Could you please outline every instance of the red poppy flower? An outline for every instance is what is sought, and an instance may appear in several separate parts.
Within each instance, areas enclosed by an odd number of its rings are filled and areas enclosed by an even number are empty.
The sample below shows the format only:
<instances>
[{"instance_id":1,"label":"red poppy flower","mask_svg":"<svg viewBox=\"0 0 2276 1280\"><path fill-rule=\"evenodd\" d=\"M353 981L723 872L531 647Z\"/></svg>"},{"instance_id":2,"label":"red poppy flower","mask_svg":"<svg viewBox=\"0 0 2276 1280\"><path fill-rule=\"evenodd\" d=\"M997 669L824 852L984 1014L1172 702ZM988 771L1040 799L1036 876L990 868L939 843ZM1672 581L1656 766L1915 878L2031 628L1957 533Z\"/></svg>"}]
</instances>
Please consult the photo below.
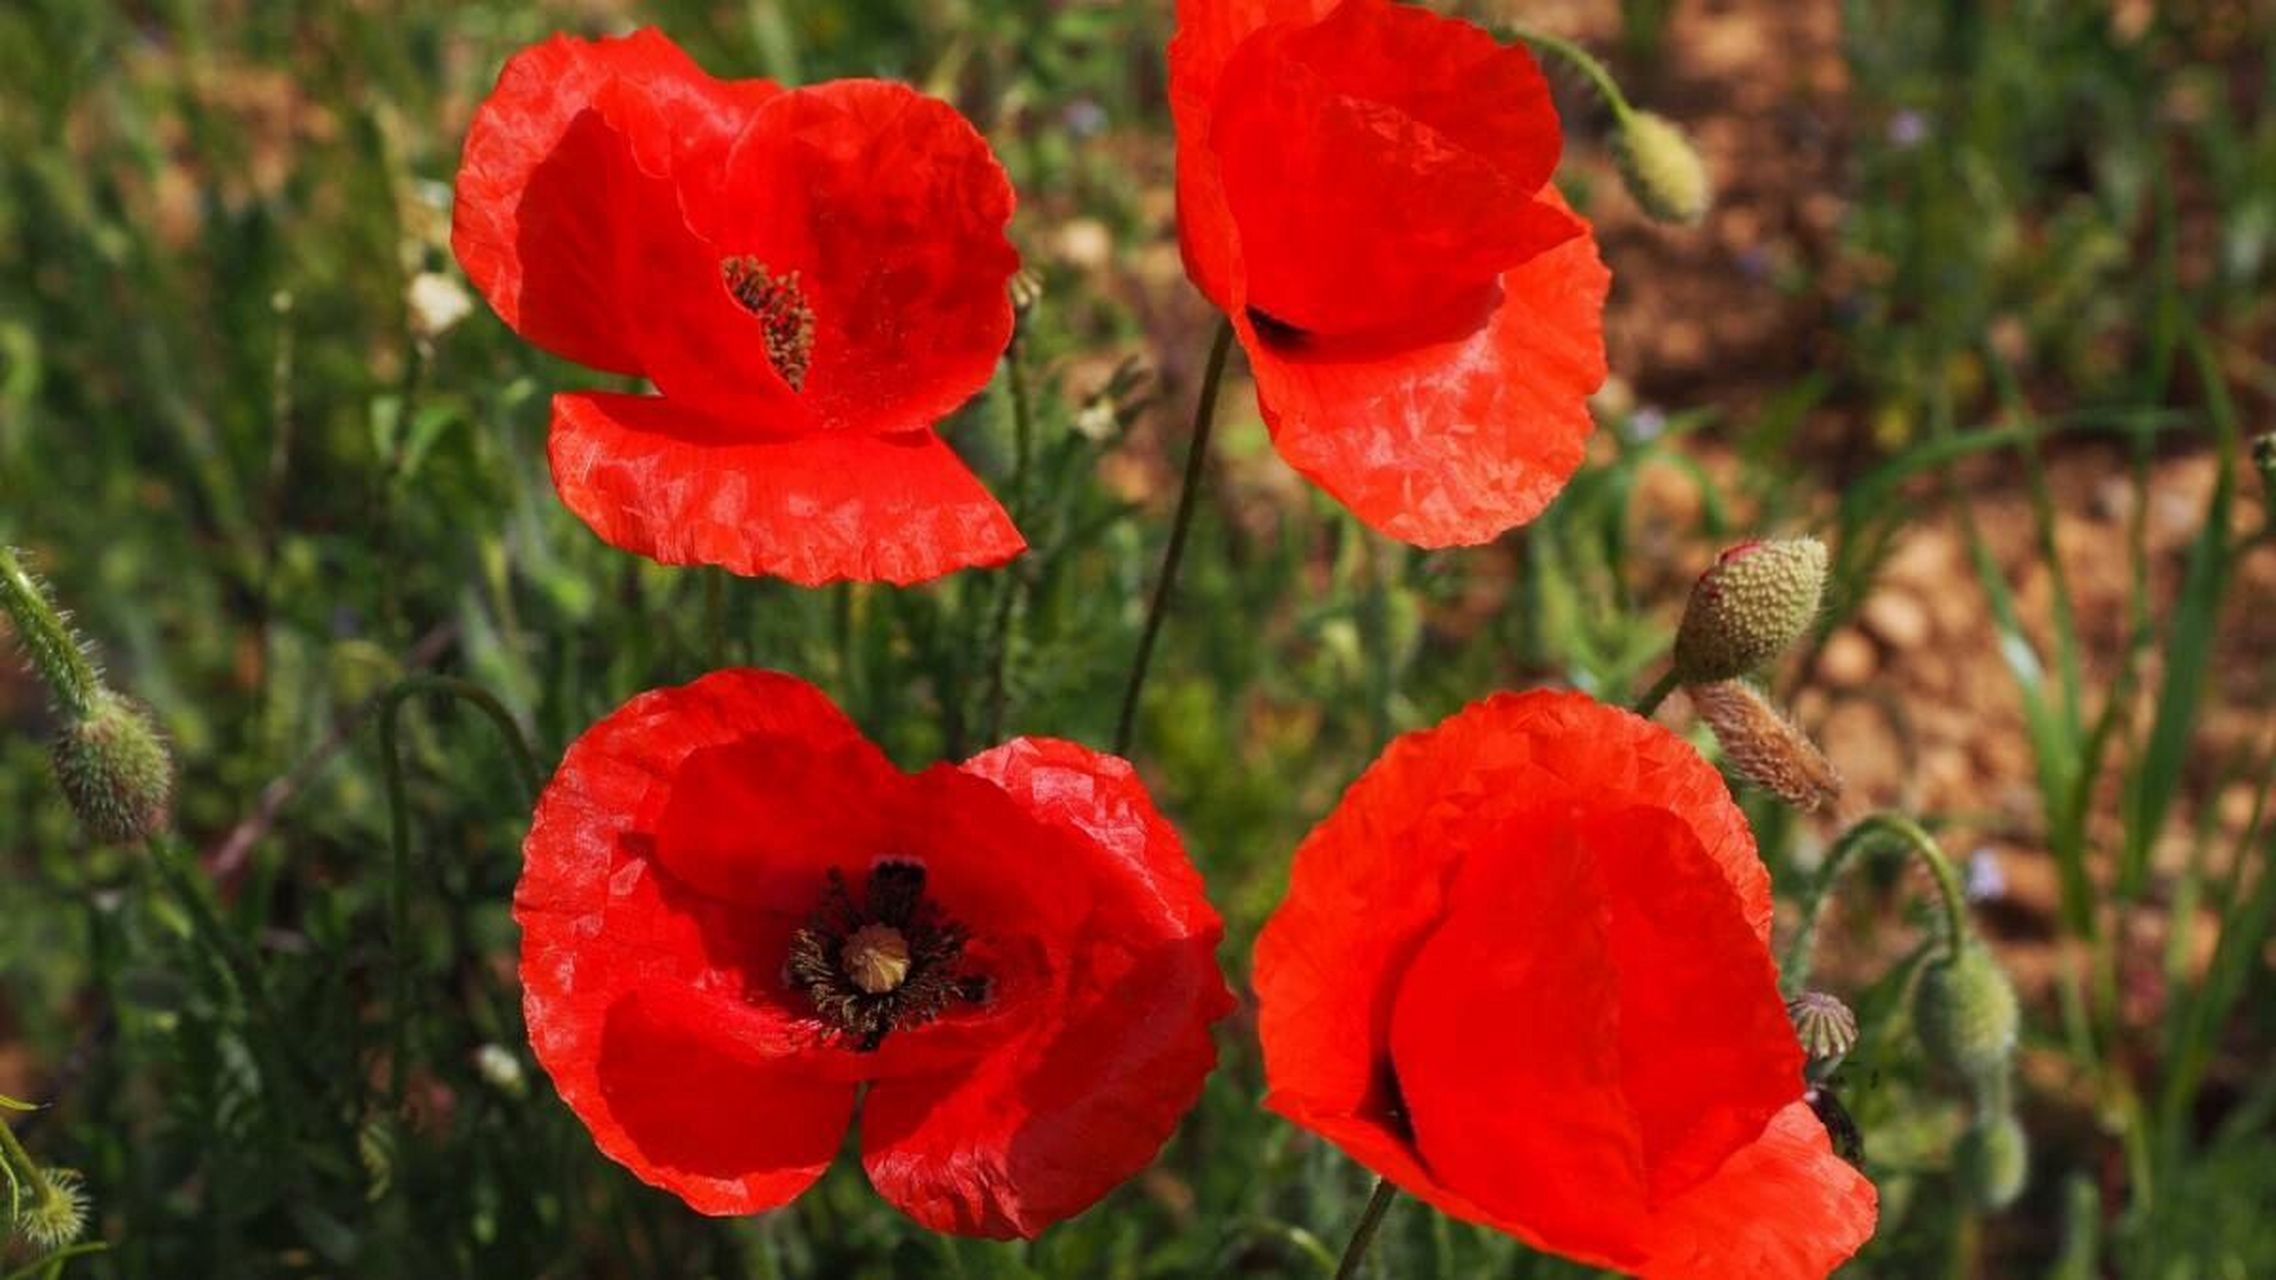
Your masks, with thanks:
<instances>
[{"instance_id":1,"label":"red poppy flower","mask_svg":"<svg viewBox=\"0 0 2276 1280\"><path fill-rule=\"evenodd\" d=\"M734 669L633 699L574 743L539 804L515 901L530 1040L561 1094L610 1157L707 1214L742 1214L783 1205L818 1178L835 1153L862 1088L861 1143L870 1180L886 1198L928 1228L963 1234L1024 1237L1083 1209L1150 1160L1197 1095L1216 1054L1209 1025L1232 1005L1214 957L1222 929L1178 840L1127 763L1061 740L1019 739L962 763L905 775L814 687L782 673Z\"/></svg>"},{"instance_id":2,"label":"red poppy flower","mask_svg":"<svg viewBox=\"0 0 2276 1280\"><path fill-rule=\"evenodd\" d=\"M1262 934L1254 961L1271 1106L1434 1206L1564 1255L1650 1277L1822 1278L1871 1235L1875 1189L1836 1155L1804 1096L1801 1051L1780 999L1768 946L1773 903L1749 830L1714 770L1668 730L1577 694L1545 691L1488 698L1433 729L1399 738L1298 850L1288 897Z\"/></svg>"},{"instance_id":3,"label":"red poppy flower","mask_svg":"<svg viewBox=\"0 0 2276 1280\"><path fill-rule=\"evenodd\" d=\"M1001 563L1025 547L1005 513L932 427L988 382L1014 323L1006 286L1018 262L1004 235L1014 194L984 140L950 107L898 84L852 79L785 91L765 80L715 81L655 30L618 39L555 38L516 54L473 119L459 174L452 244L468 275L510 327L535 344L577 363L652 380L661 396L579 393L556 396L549 455L565 502L610 544L669 563L705 563L812 584L839 579L923 580L963 566Z\"/></svg>"},{"instance_id":4,"label":"red poppy flower","mask_svg":"<svg viewBox=\"0 0 2276 1280\"><path fill-rule=\"evenodd\" d=\"M1190 276L1231 321L1250 361L1264 417L1284 458L1372 526L1424 547L1483 543L1539 514L1579 465L1592 423L1585 401L1606 376L1600 318L1608 280L1589 229L1548 184L1562 149L1559 121L1534 58L1467 23L1385 0L1178 0L1178 30L1170 51L1181 243Z\"/></svg>"}]
</instances>

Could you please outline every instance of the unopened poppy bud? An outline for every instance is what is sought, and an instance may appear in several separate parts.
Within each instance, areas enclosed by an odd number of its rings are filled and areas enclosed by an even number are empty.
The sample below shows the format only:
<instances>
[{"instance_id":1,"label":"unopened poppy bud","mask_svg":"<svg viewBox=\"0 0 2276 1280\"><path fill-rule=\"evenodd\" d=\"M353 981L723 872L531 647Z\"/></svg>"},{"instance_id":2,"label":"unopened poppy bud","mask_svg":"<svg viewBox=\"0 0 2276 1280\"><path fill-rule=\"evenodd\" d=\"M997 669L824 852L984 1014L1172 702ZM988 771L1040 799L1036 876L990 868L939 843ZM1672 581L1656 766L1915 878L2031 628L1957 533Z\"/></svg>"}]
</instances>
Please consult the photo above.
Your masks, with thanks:
<instances>
[{"instance_id":1,"label":"unopened poppy bud","mask_svg":"<svg viewBox=\"0 0 2276 1280\"><path fill-rule=\"evenodd\" d=\"M170 755L150 718L130 701L108 690L99 690L84 716L70 719L54 741L52 759L57 783L88 833L103 843L127 843L163 829L169 819L173 781Z\"/></svg>"},{"instance_id":2,"label":"unopened poppy bud","mask_svg":"<svg viewBox=\"0 0 2276 1280\"><path fill-rule=\"evenodd\" d=\"M1623 118L1613 153L1629 192L1643 210L1658 221L1691 225L1702 221L1712 201L1712 187L1703 160L1695 147L1678 126L1663 116L1647 111L1631 111Z\"/></svg>"},{"instance_id":3,"label":"unopened poppy bud","mask_svg":"<svg viewBox=\"0 0 2276 1280\"><path fill-rule=\"evenodd\" d=\"M1685 684L1711 683L1742 676L1770 662L1798 639L1817 616L1827 572L1827 552L1814 538L1745 542L1724 552L1692 589L1673 650L1676 673Z\"/></svg>"},{"instance_id":4,"label":"unopened poppy bud","mask_svg":"<svg viewBox=\"0 0 2276 1280\"><path fill-rule=\"evenodd\" d=\"M1811 991L1787 1002L1787 1011L1796 1031L1798 1040L1808 1058L1808 1068L1814 1076L1829 1072L1854 1048L1860 1035L1854 1014L1840 999L1824 992Z\"/></svg>"},{"instance_id":5,"label":"unopened poppy bud","mask_svg":"<svg viewBox=\"0 0 2276 1280\"><path fill-rule=\"evenodd\" d=\"M1954 1173L1967 1195L1979 1209L1995 1212L2012 1205L2027 1185L2029 1160L2027 1135L2011 1112L1980 1117L1962 1136L1953 1151Z\"/></svg>"},{"instance_id":6,"label":"unopened poppy bud","mask_svg":"<svg viewBox=\"0 0 2276 1280\"><path fill-rule=\"evenodd\" d=\"M20 1200L13 1226L17 1234L38 1252L49 1253L76 1242L85 1232L89 1203L82 1176L76 1170L48 1168L37 1171L35 1186L19 1189Z\"/></svg>"},{"instance_id":7,"label":"unopened poppy bud","mask_svg":"<svg viewBox=\"0 0 2276 1280\"><path fill-rule=\"evenodd\" d=\"M1688 695L1722 747L1728 764L1743 778L1775 794L1797 810L1811 813L1839 797L1843 785L1839 773L1808 736L1772 706L1762 693L1742 680L1729 680L1688 687Z\"/></svg>"},{"instance_id":8,"label":"unopened poppy bud","mask_svg":"<svg viewBox=\"0 0 2276 1280\"><path fill-rule=\"evenodd\" d=\"M2004 1069L2015 1049L2020 1029L2020 1009L2014 988L1986 945L1971 939L1928 964L1915 990L1913 1013L1916 1029L1929 1058L1967 1080L1985 1079Z\"/></svg>"}]
</instances>

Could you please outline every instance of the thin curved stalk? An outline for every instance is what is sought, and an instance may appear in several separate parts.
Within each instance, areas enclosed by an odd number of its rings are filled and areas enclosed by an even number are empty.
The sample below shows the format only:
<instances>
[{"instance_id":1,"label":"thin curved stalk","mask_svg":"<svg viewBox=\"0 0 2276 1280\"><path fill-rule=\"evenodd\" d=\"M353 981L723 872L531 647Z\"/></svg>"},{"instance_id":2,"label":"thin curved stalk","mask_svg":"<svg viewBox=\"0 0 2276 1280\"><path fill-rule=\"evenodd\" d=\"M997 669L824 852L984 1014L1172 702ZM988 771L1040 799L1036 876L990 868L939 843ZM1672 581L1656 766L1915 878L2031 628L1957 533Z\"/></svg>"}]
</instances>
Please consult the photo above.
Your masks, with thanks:
<instances>
[{"instance_id":1,"label":"thin curved stalk","mask_svg":"<svg viewBox=\"0 0 2276 1280\"><path fill-rule=\"evenodd\" d=\"M1128 679L1112 748L1116 755L1127 755L1134 735L1137 710L1153 652L1166 616L1198 500L1218 394L1234 334L1229 319L1220 322L1210 351L1197 404L1181 489L1169 540Z\"/></svg>"}]
</instances>

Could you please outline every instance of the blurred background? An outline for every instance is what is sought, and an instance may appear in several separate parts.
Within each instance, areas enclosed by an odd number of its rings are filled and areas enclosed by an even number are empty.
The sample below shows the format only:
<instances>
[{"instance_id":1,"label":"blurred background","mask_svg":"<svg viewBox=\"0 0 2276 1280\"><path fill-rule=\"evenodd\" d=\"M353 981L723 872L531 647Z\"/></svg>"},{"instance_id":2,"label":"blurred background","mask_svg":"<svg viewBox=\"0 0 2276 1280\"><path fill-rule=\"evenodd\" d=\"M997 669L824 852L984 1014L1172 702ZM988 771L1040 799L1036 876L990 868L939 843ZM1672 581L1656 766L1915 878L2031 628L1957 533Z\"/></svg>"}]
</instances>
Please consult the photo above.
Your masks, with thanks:
<instances>
[{"instance_id":1,"label":"blurred background","mask_svg":"<svg viewBox=\"0 0 2276 1280\"><path fill-rule=\"evenodd\" d=\"M626 696L736 661L816 679L908 765L1033 731L1106 743L1165 528L1212 316L1183 278L1175 242L1163 58L1168 6L1059 0L434 0L5 0L0 5L0 540L26 549L124 690L150 705L180 757L179 825L212 908L252 965L220 968L139 851L88 845L48 778L46 698L0 645L0 1094L51 1105L9 1121L38 1160L83 1171L101 1250L56 1261L0 1254L0 1277L1326 1277L1369 1184L1341 1155L1266 1115L1249 1008L1226 1024L1221 1071L1158 1165L1092 1212L1023 1246L921 1235L870 1194L850 1160L792 1208L754 1221L704 1221L601 1158L526 1055L507 912L529 800L496 728L464 704L386 694L421 672L477 681L527 730L541 765ZM1790 900L1845 819L1890 806L1919 814L1964 864L1970 896L2026 1001L2017 1103L2033 1149L2023 1196L2003 1212L1977 1209L1950 1169L1966 1107L1922 1068L1900 996L1926 937L1919 884L1891 862L1854 877L1825 930L1817 981L1858 1006L1866 1037L1840 1081L1884 1200L1880 1233L1848 1275L2220 1279L2276 1275L2276 1005L2271 1002L2276 539L2248 442L2276 426L2276 3L2130 0L1463 0L1463 16L1568 36L1607 59L1632 98L1693 132L1721 194L1703 227L1670 230L1637 214L1606 159L1608 115L1585 81L1553 62L1570 143L1560 181L1597 226L1616 277L1608 321L1613 367L1590 464L1545 519L1487 549L1428 555L1370 536L1277 461L1244 382L1230 387L1199 526L1145 705L1136 755L1212 883L1237 989L1296 842L1386 739L1493 689L1561 682L1620 700L1659 673L1686 588L1722 544L1757 533L1816 534L1835 552L1830 607L1775 686L1851 783L1839 815L1803 820L1749 792L1765 856ZM600 545L553 497L543 456L547 394L595 381L518 341L466 290L447 249L450 183L467 118L511 50L556 30L604 33L654 22L721 76L899 76L955 101L987 131L1022 194L1013 237L1045 286L1015 354L1038 391L1042 448L1016 510L1036 549L1012 574L964 574L925 589L799 589L641 562ZM1393 1210L1370 1275L1449 1278L1588 1274L1405 1203ZM943 430L1006 493L1010 400L1003 377ZM410 882L392 876L379 709L398 710ZM421 1001L399 1046L388 996L407 975ZM388 928L394 889L408 891L407 947Z\"/></svg>"}]
</instances>

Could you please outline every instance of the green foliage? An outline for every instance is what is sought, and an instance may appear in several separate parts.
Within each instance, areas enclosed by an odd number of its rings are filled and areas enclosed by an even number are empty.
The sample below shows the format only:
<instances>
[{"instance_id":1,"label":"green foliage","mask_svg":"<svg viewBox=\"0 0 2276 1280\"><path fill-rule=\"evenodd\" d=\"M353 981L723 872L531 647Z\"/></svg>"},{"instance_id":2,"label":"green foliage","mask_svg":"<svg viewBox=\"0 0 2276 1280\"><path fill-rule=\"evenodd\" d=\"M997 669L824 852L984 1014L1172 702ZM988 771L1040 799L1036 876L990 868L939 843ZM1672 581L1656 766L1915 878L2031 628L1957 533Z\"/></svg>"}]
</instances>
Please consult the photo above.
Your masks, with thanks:
<instances>
[{"instance_id":1,"label":"green foliage","mask_svg":"<svg viewBox=\"0 0 2276 1280\"><path fill-rule=\"evenodd\" d=\"M448 277L447 189L465 116L509 50L606 5L18 0L0 9L0 543L20 543L178 756L177 845L90 847L51 783L39 700L0 681L0 1042L26 1046L50 1110L8 1118L40 1159L84 1172L89 1241L5 1276L179 1276L1326 1277L1371 1184L1347 1159L1264 1113L1254 1037L1234 1018L1218 1074L1155 1171L1032 1244L930 1238L882 1207L847 1160L791 1209L750 1222L702 1220L599 1157L526 1052L508 914L532 772L626 696L730 662L782 667L818 681L905 765L967 754L1018 732L1107 742L1161 542L1205 328L1163 321L1164 301L1044 251L1069 216L1103 223L1123 264L1161 251L1163 7L1011 0L663 0L640 8L712 68L793 78L894 74L956 99L989 132L1022 191L1016 235L1045 280L1007 376L945 428L1014 508L1036 551L1012 569L920 588L802 590L637 562L598 544L555 500L543 462L548 392L594 379L531 350L482 310L436 334L413 317L414 279ZM2055 1010L2029 1009L2018 1098L2033 1165L2018 1206L1987 1229L1952 1176L1970 1119L1920 1062L1907 997L1934 948L1888 958L1852 1000L1863 1034L1835 1081L1865 1132L1884 1217L1857 1275L1936 1275L1989 1233L1993 1275L2276 1275L2268 943L2276 923L2275 829L2226 838L2196 811L2214 639L2242 613L2241 437L2264 425L2268 369L2243 353L2266 328L2276 201L2270 86L2218 61L2213 18L2162 5L2141 37L2115 35L2106 4L1847 1L1856 188L1842 230L1837 359L1746 415L1704 403L1660 426L1615 414L1598 454L1544 519L1492 549L1427 554L1381 540L1279 476L1252 403L1228 394L1207 496L1139 721L1138 753L1227 915L1230 977L1285 883L1289 850L1386 739L1496 688L1559 681L1622 700L1665 666L1680 600L1665 567L1746 532L1818 532L1833 553L1819 641L1847 620L1895 543L1939 495L1971 511L1959 470L1988 459L2023 475L2054 606L2029 609L1973 529L1978 579L2025 707L2040 794L2031 829L2062 877L2061 934L2081 958ZM2181 564L2155 562L2136 528L2121 663L2095 670L2055 550L2045 455L2086 439L2119 451L2142 513L2155 460L2215 451L2222 475ZM1366 1275L1445 1279L1589 1274L1401 1200ZM2157 917L2173 999L2153 1026L2124 1016L2117 933ZM1802 421L1831 405L1876 428L1847 472L1797 461ZM1757 829L1782 889L1805 882L1816 850L1797 824L1763 809ZM1668 4L1629 0L1621 48L1641 67L1665 60ZM1637 499L1655 469L1697 488L1697 519L1672 526ZM1129 368L1091 405L1101 352L1166 368L1160 406ZM1736 455L1743 529L1701 459L1705 438ZM2265 799L2276 756L2261 745L2229 771ZM2218 930L2202 980L2190 980L2188 939L2208 912ZM2196 833L2178 872L2158 856L2179 829ZM1900 111L1918 115L1925 141L1882 129ZM1014 395L1031 393L1034 435L1015 431Z\"/></svg>"}]
</instances>

